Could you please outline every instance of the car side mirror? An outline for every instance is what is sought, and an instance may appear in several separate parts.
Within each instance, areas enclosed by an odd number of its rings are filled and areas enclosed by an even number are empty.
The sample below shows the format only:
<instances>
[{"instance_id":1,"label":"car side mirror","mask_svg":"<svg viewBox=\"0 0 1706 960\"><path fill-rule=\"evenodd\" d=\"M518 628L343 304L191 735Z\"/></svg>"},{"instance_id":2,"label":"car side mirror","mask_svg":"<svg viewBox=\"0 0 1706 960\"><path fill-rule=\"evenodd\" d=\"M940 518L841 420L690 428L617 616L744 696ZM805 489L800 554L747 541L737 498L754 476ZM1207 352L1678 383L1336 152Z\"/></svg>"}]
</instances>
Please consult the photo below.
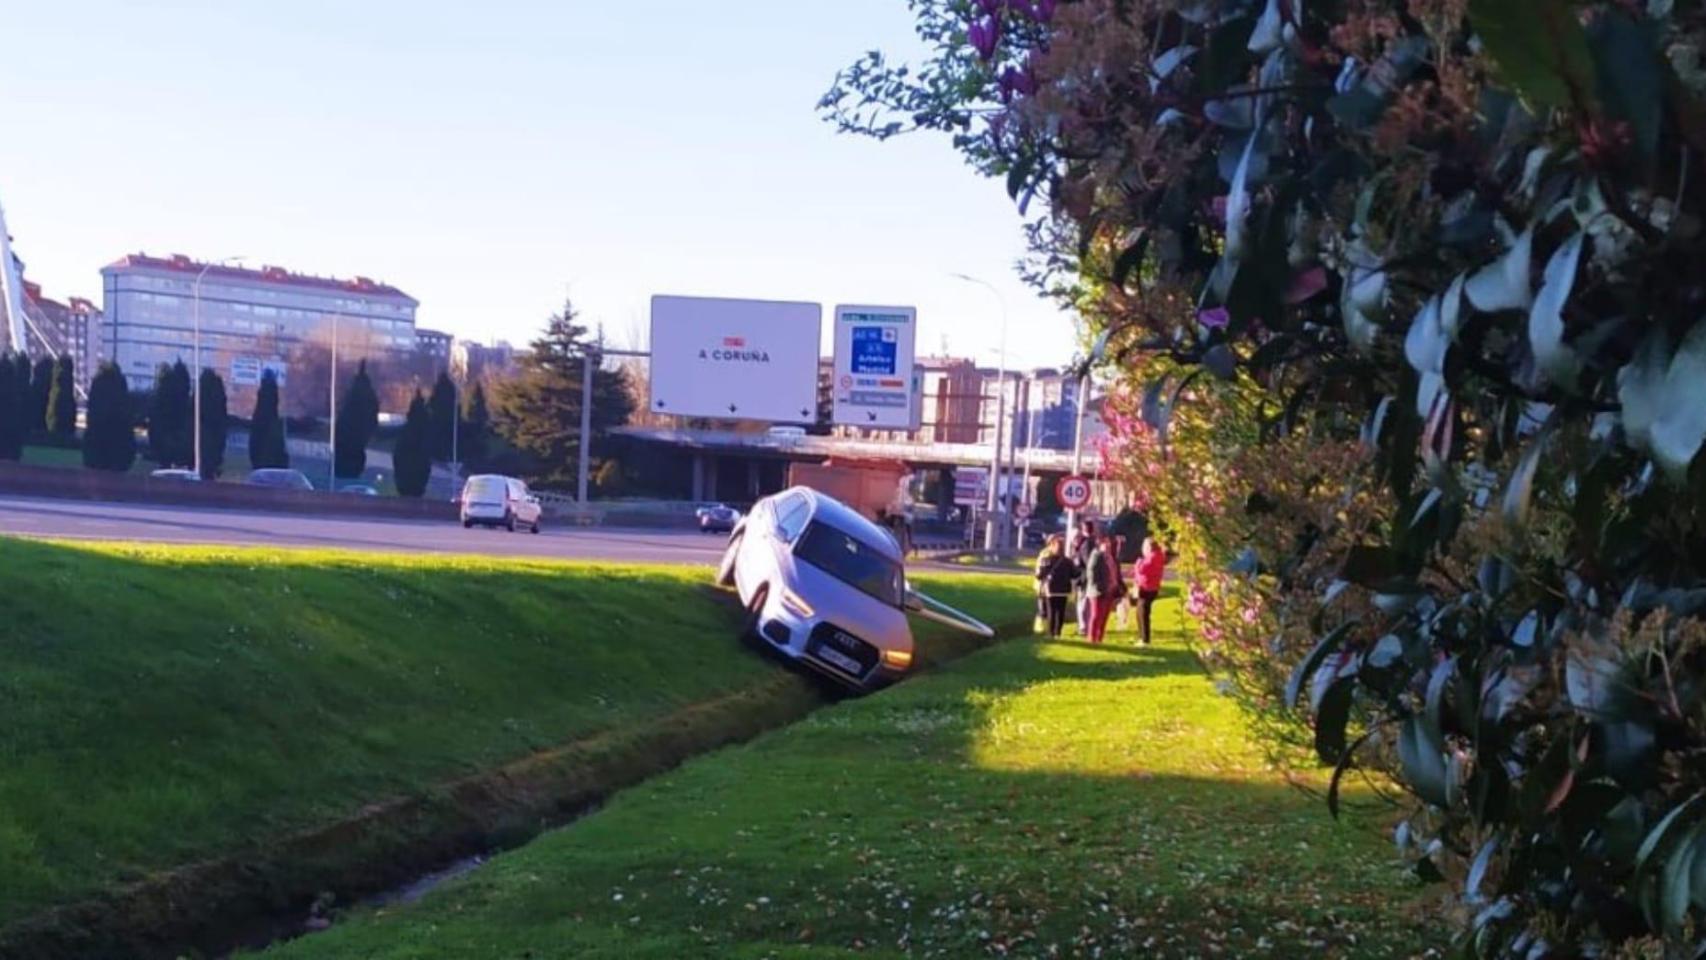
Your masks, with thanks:
<instances>
[{"instance_id":1,"label":"car side mirror","mask_svg":"<svg viewBox=\"0 0 1706 960\"><path fill-rule=\"evenodd\" d=\"M922 600L917 593L908 587L905 594L903 602L903 607L907 612L914 613L922 612L925 608Z\"/></svg>"}]
</instances>

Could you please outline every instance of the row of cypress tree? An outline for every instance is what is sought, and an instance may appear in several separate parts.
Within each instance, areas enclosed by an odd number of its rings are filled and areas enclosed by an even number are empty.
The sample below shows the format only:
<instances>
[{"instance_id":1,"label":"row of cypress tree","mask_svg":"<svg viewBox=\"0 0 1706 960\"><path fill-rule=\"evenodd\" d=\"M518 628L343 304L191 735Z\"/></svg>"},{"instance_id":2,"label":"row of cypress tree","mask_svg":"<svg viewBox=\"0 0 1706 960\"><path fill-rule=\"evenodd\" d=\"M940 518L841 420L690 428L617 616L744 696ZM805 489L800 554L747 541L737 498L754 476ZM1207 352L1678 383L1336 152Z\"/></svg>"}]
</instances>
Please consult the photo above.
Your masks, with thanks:
<instances>
[{"instance_id":1,"label":"row of cypress tree","mask_svg":"<svg viewBox=\"0 0 1706 960\"><path fill-rule=\"evenodd\" d=\"M26 355L0 353L0 363L6 368L0 371L0 406L4 406L4 422L0 424L0 459L16 459L18 454L6 455L15 445L21 453L22 445L30 442L49 443L62 446L74 446L76 435L75 371L71 357L63 356L57 360L45 357L32 364Z\"/></svg>"},{"instance_id":2,"label":"row of cypress tree","mask_svg":"<svg viewBox=\"0 0 1706 960\"><path fill-rule=\"evenodd\" d=\"M458 460L477 469L484 463L489 447L489 415L483 386L477 382L464 398L446 372L441 372L428 399L417 389L411 400L403 428L394 451L395 481L400 495L418 497L425 493L433 461L446 462Z\"/></svg>"},{"instance_id":3,"label":"row of cypress tree","mask_svg":"<svg viewBox=\"0 0 1706 960\"><path fill-rule=\"evenodd\" d=\"M422 496L434 461L481 464L488 446L489 416L483 387L477 384L465 397L442 371L428 399L416 391L395 451L398 488L405 495ZM25 355L0 355L0 459L19 460L25 443L39 441L76 445L74 371L69 358L31 363ZM136 458L133 428L137 418L125 376L117 367L105 364L91 383L83 445L85 465L99 469L128 470ZM194 464L194 395L189 368L181 361L159 366L146 413L148 454L160 466L187 467ZM363 362L348 389L338 415L337 472L340 477L358 477L365 468L366 448L378 424L378 398ZM287 467L290 463L277 379L270 369L263 375L251 421L250 460L254 467ZM211 369L202 371L202 463L204 476L215 479L223 469L229 408L223 379Z\"/></svg>"}]
</instances>

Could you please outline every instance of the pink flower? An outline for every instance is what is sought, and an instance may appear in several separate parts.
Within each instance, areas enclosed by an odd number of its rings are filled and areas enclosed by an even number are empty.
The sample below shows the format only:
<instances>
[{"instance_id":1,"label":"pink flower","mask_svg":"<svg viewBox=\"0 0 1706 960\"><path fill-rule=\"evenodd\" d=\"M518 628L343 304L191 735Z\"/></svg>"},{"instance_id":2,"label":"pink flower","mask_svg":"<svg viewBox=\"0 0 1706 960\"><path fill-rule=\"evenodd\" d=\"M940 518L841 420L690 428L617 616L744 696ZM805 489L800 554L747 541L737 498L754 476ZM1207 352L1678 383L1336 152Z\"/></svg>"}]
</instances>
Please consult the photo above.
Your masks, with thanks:
<instances>
[{"instance_id":1,"label":"pink flower","mask_svg":"<svg viewBox=\"0 0 1706 960\"><path fill-rule=\"evenodd\" d=\"M1244 623L1249 624L1253 624L1257 622L1259 615L1259 611L1255 605L1250 605L1243 608L1241 616Z\"/></svg>"},{"instance_id":2,"label":"pink flower","mask_svg":"<svg viewBox=\"0 0 1706 960\"><path fill-rule=\"evenodd\" d=\"M1199 322L1205 329L1221 329L1228 325L1230 318L1229 313L1224 306L1217 306L1199 312L1198 317Z\"/></svg>"}]
</instances>

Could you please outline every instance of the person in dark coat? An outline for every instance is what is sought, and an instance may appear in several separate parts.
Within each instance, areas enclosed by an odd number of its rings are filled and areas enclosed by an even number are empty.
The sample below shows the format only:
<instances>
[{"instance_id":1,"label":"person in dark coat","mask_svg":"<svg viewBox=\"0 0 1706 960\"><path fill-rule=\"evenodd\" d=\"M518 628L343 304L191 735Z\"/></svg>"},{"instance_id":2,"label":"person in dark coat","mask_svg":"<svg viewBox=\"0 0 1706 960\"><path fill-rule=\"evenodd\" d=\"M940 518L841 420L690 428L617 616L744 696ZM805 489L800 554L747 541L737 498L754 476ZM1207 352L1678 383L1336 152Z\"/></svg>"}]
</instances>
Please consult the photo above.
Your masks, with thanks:
<instances>
[{"instance_id":1,"label":"person in dark coat","mask_svg":"<svg viewBox=\"0 0 1706 960\"><path fill-rule=\"evenodd\" d=\"M1059 534L1049 537L1044 551L1038 558L1036 573L1039 596L1044 604L1047 634L1052 639L1059 639L1063 630L1068 605L1078 578L1077 564L1065 552L1062 538Z\"/></svg>"}]
</instances>

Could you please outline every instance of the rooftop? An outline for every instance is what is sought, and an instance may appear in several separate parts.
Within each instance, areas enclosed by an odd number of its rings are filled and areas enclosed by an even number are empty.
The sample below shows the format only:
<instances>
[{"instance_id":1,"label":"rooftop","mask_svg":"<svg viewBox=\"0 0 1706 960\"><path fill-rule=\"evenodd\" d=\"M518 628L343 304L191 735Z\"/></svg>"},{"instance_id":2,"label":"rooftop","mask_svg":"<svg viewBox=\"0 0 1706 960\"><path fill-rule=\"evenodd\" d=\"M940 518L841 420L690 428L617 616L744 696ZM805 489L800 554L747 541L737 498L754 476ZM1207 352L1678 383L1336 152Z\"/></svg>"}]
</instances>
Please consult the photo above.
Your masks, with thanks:
<instances>
[{"instance_id":1,"label":"rooftop","mask_svg":"<svg viewBox=\"0 0 1706 960\"><path fill-rule=\"evenodd\" d=\"M418 306L417 301L396 287L359 276L349 279L316 276L292 272L282 267L268 265L256 268L205 263L181 254L159 257L138 253L125 256L103 268L103 272L125 269L146 269L181 272L193 277L205 270L207 276L230 280L277 284L323 290L347 291L372 296L390 296L402 298Z\"/></svg>"}]
</instances>

